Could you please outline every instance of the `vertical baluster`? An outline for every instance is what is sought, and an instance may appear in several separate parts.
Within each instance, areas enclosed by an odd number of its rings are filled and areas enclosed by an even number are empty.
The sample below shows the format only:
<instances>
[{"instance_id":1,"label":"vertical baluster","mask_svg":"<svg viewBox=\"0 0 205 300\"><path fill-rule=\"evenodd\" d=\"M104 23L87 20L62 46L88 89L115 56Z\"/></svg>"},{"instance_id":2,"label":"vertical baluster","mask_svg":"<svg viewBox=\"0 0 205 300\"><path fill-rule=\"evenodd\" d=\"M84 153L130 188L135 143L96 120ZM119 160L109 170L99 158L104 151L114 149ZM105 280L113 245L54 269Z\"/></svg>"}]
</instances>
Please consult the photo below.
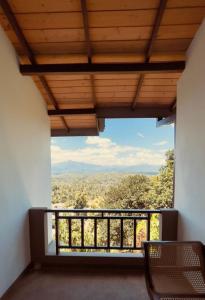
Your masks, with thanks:
<instances>
[{"instance_id":1,"label":"vertical baluster","mask_svg":"<svg viewBox=\"0 0 205 300\"><path fill-rule=\"evenodd\" d=\"M59 222L58 218L59 214L56 210L55 215L55 232L56 246L56 255L59 255L59 231L58 220Z\"/></svg>"},{"instance_id":2,"label":"vertical baluster","mask_svg":"<svg viewBox=\"0 0 205 300\"><path fill-rule=\"evenodd\" d=\"M81 247L84 248L84 219L82 216L81 221Z\"/></svg>"},{"instance_id":3,"label":"vertical baluster","mask_svg":"<svg viewBox=\"0 0 205 300\"><path fill-rule=\"evenodd\" d=\"M133 247L135 250L136 246L136 232L137 234L136 229L136 219L134 219L133 222L133 227L134 225L133 232Z\"/></svg>"},{"instance_id":4,"label":"vertical baluster","mask_svg":"<svg viewBox=\"0 0 205 300\"><path fill-rule=\"evenodd\" d=\"M97 248L97 218L95 218L94 221L94 247Z\"/></svg>"},{"instance_id":5,"label":"vertical baluster","mask_svg":"<svg viewBox=\"0 0 205 300\"><path fill-rule=\"evenodd\" d=\"M150 219L151 217L149 212L147 215L148 220L147 218L147 239L149 242L150 238L150 222L151 224Z\"/></svg>"},{"instance_id":6,"label":"vertical baluster","mask_svg":"<svg viewBox=\"0 0 205 300\"><path fill-rule=\"evenodd\" d=\"M67 241L67 245L69 245L69 219L66 219L67 227L68 237Z\"/></svg>"},{"instance_id":7,"label":"vertical baluster","mask_svg":"<svg viewBox=\"0 0 205 300\"><path fill-rule=\"evenodd\" d=\"M120 223L121 229L121 240L120 247L123 248L123 237L124 234L123 230L124 232L123 225L123 220L122 218Z\"/></svg>"},{"instance_id":8,"label":"vertical baluster","mask_svg":"<svg viewBox=\"0 0 205 300\"><path fill-rule=\"evenodd\" d=\"M104 212L103 211L101 212L102 220L100 221L101 223L102 224L103 224L104 216ZM103 244L102 245L103 246L105 247L107 245ZM101 245L100 245L100 246L101 246Z\"/></svg>"},{"instance_id":9,"label":"vertical baluster","mask_svg":"<svg viewBox=\"0 0 205 300\"><path fill-rule=\"evenodd\" d=\"M110 219L108 216L107 223L107 246L109 250L110 248Z\"/></svg>"},{"instance_id":10,"label":"vertical baluster","mask_svg":"<svg viewBox=\"0 0 205 300\"><path fill-rule=\"evenodd\" d=\"M72 245L72 221L71 216L68 220L69 224L69 246L71 249Z\"/></svg>"}]
</instances>

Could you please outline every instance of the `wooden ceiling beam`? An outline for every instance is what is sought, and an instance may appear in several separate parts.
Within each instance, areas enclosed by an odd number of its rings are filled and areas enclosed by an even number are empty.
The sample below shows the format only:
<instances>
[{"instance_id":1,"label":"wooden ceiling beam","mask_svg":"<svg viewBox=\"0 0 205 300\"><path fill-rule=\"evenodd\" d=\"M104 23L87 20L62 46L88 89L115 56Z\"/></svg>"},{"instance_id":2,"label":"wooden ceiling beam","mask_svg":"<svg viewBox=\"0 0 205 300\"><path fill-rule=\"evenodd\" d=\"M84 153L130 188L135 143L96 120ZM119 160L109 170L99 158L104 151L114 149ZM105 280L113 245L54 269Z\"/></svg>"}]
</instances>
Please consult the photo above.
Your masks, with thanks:
<instances>
[{"instance_id":1,"label":"wooden ceiling beam","mask_svg":"<svg viewBox=\"0 0 205 300\"><path fill-rule=\"evenodd\" d=\"M175 98L170 107L170 110L173 111L175 110L176 112L176 105L177 99Z\"/></svg>"},{"instance_id":2,"label":"wooden ceiling beam","mask_svg":"<svg viewBox=\"0 0 205 300\"><path fill-rule=\"evenodd\" d=\"M20 27L14 14L13 13L11 8L7 1L8 0L0 0L0 5L2 9L18 39L24 51L32 66L36 66L37 62L34 54L25 37ZM57 109L59 108L58 104L46 80L43 76L39 75L39 79L49 98L53 106ZM67 131L69 131L69 128L67 123L63 116L62 121Z\"/></svg>"},{"instance_id":3,"label":"wooden ceiling beam","mask_svg":"<svg viewBox=\"0 0 205 300\"><path fill-rule=\"evenodd\" d=\"M166 8L167 0L160 0L159 6L157 12L154 23L152 30L151 36L148 43L145 53L145 61L148 62L149 62L151 54L152 54L153 47L155 40L156 40L159 29L164 12Z\"/></svg>"},{"instance_id":4,"label":"wooden ceiling beam","mask_svg":"<svg viewBox=\"0 0 205 300\"><path fill-rule=\"evenodd\" d=\"M28 64L20 65L20 72L24 75L35 75L39 76L50 75L62 75L71 74L69 75L77 74L81 75L82 74L86 75L87 74L134 74L157 73L161 73L180 72L184 70L185 66L185 61L175 61L173 62L156 62L134 63L128 63L130 64L125 63L95 64L84 63L78 64L50 64L30 65Z\"/></svg>"},{"instance_id":5,"label":"wooden ceiling beam","mask_svg":"<svg viewBox=\"0 0 205 300\"><path fill-rule=\"evenodd\" d=\"M176 112L173 112L170 116L163 118L158 118L156 123L156 127L158 127L170 125L176 122Z\"/></svg>"},{"instance_id":6,"label":"wooden ceiling beam","mask_svg":"<svg viewBox=\"0 0 205 300\"><path fill-rule=\"evenodd\" d=\"M81 0L81 7L83 19L83 25L85 38L87 51L88 63L91 64L92 62L92 49L89 30L88 12L87 7L86 0ZM96 107L97 101L96 95L95 82L94 75L92 74L90 74L90 78L91 88L92 98L94 105L94 107ZM99 120L96 120L96 126L99 131L100 131Z\"/></svg>"},{"instance_id":7,"label":"wooden ceiling beam","mask_svg":"<svg viewBox=\"0 0 205 300\"><path fill-rule=\"evenodd\" d=\"M66 115L64 116L69 115L87 115L96 114L96 110L93 108L87 108L83 109L59 109L55 110L57 109L52 109L48 110L48 115L51 116L61 116Z\"/></svg>"},{"instance_id":8,"label":"wooden ceiling beam","mask_svg":"<svg viewBox=\"0 0 205 300\"><path fill-rule=\"evenodd\" d=\"M100 132L103 132L105 128L105 119L103 118L98 118L98 128Z\"/></svg>"},{"instance_id":9,"label":"wooden ceiling beam","mask_svg":"<svg viewBox=\"0 0 205 300\"><path fill-rule=\"evenodd\" d=\"M151 54L152 54L153 45L158 33L161 21L166 7L167 1L168 0L160 0L159 7L157 11L156 17L155 20L152 31L151 36L148 43L145 53L145 62L149 62ZM141 74L136 88L136 92L131 106L132 109L135 109L138 99L140 93L144 78L143 74ZM140 85L139 83L140 81Z\"/></svg>"},{"instance_id":10,"label":"wooden ceiling beam","mask_svg":"<svg viewBox=\"0 0 205 300\"><path fill-rule=\"evenodd\" d=\"M98 136L99 134L98 130L95 128L70 128L69 133L67 130L63 129L51 129L51 135L52 137L67 136Z\"/></svg>"},{"instance_id":11,"label":"wooden ceiling beam","mask_svg":"<svg viewBox=\"0 0 205 300\"><path fill-rule=\"evenodd\" d=\"M76 115L95 114L97 118L108 118L112 119L117 118L161 118L169 116L171 113L170 109L168 108L161 107L157 106L158 107L140 107L139 106L137 110L130 110L130 107L99 107L92 109L64 109L52 110L48 110L48 115L51 116L61 116Z\"/></svg>"},{"instance_id":12,"label":"wooden ceiling beam","mask_svg":"<svg viewBox=\"0 0 205 300\"><path fill-rule=\"evenodd\" d=\"M83 19L83 25L85 38L87 51L88 61L88 63L92 63L92 49L91 44L89 31L88 14L86 2L86 0L81 0L81 7Z\"/></svg>"}]
</instances>

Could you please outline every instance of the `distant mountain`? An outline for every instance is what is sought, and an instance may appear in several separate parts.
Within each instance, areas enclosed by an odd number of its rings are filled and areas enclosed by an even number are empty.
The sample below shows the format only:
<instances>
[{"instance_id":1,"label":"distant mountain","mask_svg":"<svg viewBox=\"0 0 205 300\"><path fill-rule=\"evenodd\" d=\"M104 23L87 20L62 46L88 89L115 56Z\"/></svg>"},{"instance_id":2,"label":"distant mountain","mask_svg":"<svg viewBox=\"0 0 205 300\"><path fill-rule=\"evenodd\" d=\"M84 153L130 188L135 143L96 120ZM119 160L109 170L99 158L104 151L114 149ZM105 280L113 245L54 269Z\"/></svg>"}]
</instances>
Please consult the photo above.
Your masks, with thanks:
<instances>
[{"instance_id":1,"label":"distant mountain","mask_svg":"<svg viewBox=\"0 0 205 300\"><path fill-rule=\"evenodd\" d=\"M57 175L61 175L71 173L79 173L83 174L98 173L128 173L137 173L153 175L157 173L158 173L160 166L141 165L126 167L128 166L116 166L112 167L104 166L100 166L91 164L74 162L75 161L70 161L65 163L53 164L52 167L52 174L53 176Z\"/></svg>"}]
</instances>

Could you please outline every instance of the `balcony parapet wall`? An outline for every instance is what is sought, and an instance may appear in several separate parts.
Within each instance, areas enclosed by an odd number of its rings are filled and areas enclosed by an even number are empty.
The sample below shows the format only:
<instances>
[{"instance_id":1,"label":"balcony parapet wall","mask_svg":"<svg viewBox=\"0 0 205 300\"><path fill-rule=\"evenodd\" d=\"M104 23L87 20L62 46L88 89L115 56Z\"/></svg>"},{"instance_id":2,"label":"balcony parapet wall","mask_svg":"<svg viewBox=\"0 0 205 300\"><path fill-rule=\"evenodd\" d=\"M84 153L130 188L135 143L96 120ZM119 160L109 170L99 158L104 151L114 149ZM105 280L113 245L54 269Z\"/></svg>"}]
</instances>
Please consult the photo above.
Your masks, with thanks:
<instances>
[{"instance_id":1,"label":"balcony parapet wall","mask_svg":"<svg viewBox=\"0 0 205 300\"><path fill-rule=\"evenodd\" d=\"M55 255L55 253L49 253L48 250L48 216L47 212L51 212L53 211L48 209L43 207L44 208L33 208L29 210L30 234L30 242L31 262L35 264L74 265L72 264L87 265L113 265L117 266L122 265L143 267L144 263L144 259L142 254L138 255L130 253L128 254L121 253L116 255L99 253L76 253L63 254ZM177 235L178 211L174 209L162 209L156 211L159 215L160 227L160 240L165 241L177 241ZM147 211L147 212L151 213L155 213L155 211Z\"/></svg>"}]
</instances>

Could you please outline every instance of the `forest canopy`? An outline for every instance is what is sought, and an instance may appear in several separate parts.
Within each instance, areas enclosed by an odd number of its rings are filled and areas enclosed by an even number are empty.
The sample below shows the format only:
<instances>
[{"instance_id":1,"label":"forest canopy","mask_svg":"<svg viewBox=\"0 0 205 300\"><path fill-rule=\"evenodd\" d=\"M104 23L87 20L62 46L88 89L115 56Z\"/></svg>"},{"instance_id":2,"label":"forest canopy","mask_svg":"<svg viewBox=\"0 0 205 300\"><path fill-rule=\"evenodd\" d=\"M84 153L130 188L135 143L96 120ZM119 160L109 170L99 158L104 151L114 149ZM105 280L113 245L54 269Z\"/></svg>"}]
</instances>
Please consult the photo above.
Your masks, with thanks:
<instances>
[{"instance_id":1,"label":"forest canopy","mask_svg":"<svg viewBox=\"0 0 205 300\"><path fill-rule=\"evenodd\" d=\"M157 175L131 174L120 173L92 174L69 174L53 178L52 185L52 203L54 208L85 209L85 208L94 209L150 209L171 208L173 205L173 185L174 163L174 150L169 150L166 154L166 160L165 165L161 167ZM133 222L128 220L124 225L123 238L127 247L132 247L133 243ZM120 245L120 228L118 220L114 220L110 225L111 245ZM142 242L146 239L146 221L138 221L136 226L137 236L136 244L140 247ZM72 245L80 245L81 237L81 230L80 223L76 220L72 220ZM107 233L106 220L101 220L98 224L98 241L99 245L106 245L107 241ZM85 220L85 245L92 245L94 233L93 220ZM153 214L151 218L151 239L159 239L159 215ZM68 225L65 219L59 223L60 232L59 236L61 244L67 244L68 240ZM87 250L78 250L82 252Z\"/></svg>"}]
</instances>

